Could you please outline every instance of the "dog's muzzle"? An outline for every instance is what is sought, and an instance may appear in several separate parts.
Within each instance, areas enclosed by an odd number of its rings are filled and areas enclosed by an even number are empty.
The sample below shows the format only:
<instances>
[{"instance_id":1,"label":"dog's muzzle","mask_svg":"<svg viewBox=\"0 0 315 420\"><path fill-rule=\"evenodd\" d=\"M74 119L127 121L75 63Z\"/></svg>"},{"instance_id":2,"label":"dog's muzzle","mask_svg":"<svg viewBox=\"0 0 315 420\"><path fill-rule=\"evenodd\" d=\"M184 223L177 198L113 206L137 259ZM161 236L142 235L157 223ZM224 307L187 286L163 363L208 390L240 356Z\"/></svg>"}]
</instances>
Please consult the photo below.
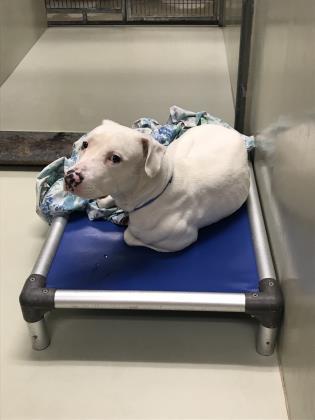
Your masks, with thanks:
<instances>
[{"instance_id":1,"label":"dog's muzzle","mask_svg":"<svg viewBox=\"0 0 315 420\"><path fill-rule=\"evenodd\" d=\"M75 187L76 187L82 183L84 179L84 176L78 171L72 170L68 170L64 177L65 186L66 190L71 191L73 191Z\"/></svg>"}]
</instances>

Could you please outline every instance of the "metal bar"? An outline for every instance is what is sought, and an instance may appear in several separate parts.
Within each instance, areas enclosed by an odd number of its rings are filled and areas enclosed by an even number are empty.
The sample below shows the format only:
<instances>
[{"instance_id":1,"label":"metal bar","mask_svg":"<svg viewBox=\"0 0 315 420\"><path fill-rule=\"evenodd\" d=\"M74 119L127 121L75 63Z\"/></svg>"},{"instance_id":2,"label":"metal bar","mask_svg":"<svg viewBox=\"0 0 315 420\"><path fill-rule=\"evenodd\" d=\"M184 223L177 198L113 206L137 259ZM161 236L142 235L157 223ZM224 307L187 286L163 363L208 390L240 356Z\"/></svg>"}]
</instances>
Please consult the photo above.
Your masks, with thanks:
<instances>
[{"instance_id":1,"label":"metal bar","mask_svg":"<svg viewBox=\"0 0 315 420\"><path fill-rule=\"evenodd\" d=\"M260 279L271 278L275 279L276 277L272 258L268 239L266 231L258 193L255 178L253 167L251 162L249 162L250 174L250 186L249 195L247 203L252 232L258 270Z\"/></svg>"},{"instance_id":2,"label":"metal bar","mask_svg":"<svg viewBox=\"0 0 315 420\"><path fill-rule=\"evenodd\" d=\"M55 308L101 309L125 309L148 310L172 310L195 311L237 312L245 312L245 293L213 293L179 292L161 292L139 291L114 291L70 290L57 290L55 294Z\"/></svg>"},{"instance_id":3,"label":"metal bar","mask_svg":"<svg viewBox=\"0 0 315 420\"><path fill-rule=\"evenodd\" d=\"M251 50L252 30L254 10L254 0L243 0L240 42L238 71L237 90L235 112L235 129L243 133L244 129L247 94L247 89L249 76L250 56Z\"/></svg>"},{"instance_id":4,"label":"metal bar","mask_svg":"<svg viewBox=\"0 0 315 420\"><path fill-rule=\"evenodd\" d=\"M83 11L96 13L100 12L105 13L121 12L122 8L117 9L111 8L47 8L46 11L50 13L76 13L83 12Z\"/></svg>"},{"instance_id":5,"label":"metal bar","mask_svg":"<svg viewBox=\"0 0 315 420\"><path fill-rule=\"evenodd\" d=\"M32 274L38 274L46 277L57 249L66 225L67 223L67 217L57 217L53 220L50 231L33 268Z\"/></svg>"},{"instance_id":6,"label":"metal bar","mask_svg":"<svg viewBox=\"0 0 315 420\"><path fill-rule=\"evenodd\" d=\"M127 6L126 1L128 0L122 0L121 6L122 10L122 20L124 24L127 22Z\"/></svg>"},{"instance_id":7,"label":"metal bar","mask_svg":"<svg viewBox=\"0 0 315 420\"><path fill-rule=\"evenodd\" d=\"M226 0L217 0L219 1L219 5L218 10L219 8L218 16L218 20L220 28L221 27L225 26L225 6Z\"/></svg>"},{"instance_id":8,"label":"metal bar","mask_svg":"<svg viewBox=\"0 0 315 420\"><path fill-rule=\"evenodd\" d=\"M163 24L167 25L171 23L186 24L191 24L195 23L202 24L210 24L217 25L218 23L217 19L214 17L204 17L204 16L192 18L190 16L189 18L185 17L152 17L148 16L144 17L133 17L133 16L128 18L128 24L132 24L134 22L140 23L143 22L155 24Z\"/></svg>"},{"instance_id":9,"label":"metal bar","mask_svg":"<svg viewBox=\"0 0 315 420\"><path fill-rule=\"evenodd\" d=\"M278 330L278 328L268 328L260 324L258 327L257 335L256 340L256 349L259 354L266 356L270 356L274 351Z\"/></svg>"},{"instance_id":10,"label":"metal bar","mask_svg":"<svg viewBox=\"0 0 315 420\"><path fill-rule=\"evenodd\" d=\"M218 24L217 20L210 20L207 18L203 20L205 18L201 18L197 20L176 20L164 21L166 20L158 21L151 21L150 19L138 20L128 20L127 25L132 26L144 26L150 24L157 26L166 26L171 24L176 26L190 24L196 24L204 26L208 25L213 26L217 26ZM48 26L51 27L77 26L82 26L82 21L48 21ZM96 25L109 26L113 25L118 26L122 26L126 24L126 23L122 21L103 21L88 21L84 26L91 26Z\"/></svg>"},{"instance_id":11,"label":"metal bar","mask_svg":"<svg viewBox=\"0 0 315 420\"><path fill-rule=\"evenodd\" d=\"M39 350L37 351L43 350L48 347L50 343L50 339L48 333L45 320L43 317L41 320L33 323L27 323L28 328L32 343L32 348L35 350Z\"/></svg>"},{"instance_id":12,"label":"metal bar","mask_svg":"<svg viewBox=\"0 0 315 420\"><path fill-rule=\"evenodd\" d=\"M129 0L125 0L126 2L126 22L130 22L129 21L132 15L132 11L131 2Z\"/></svg>"},{"instance_id":13,"label":"metal bar","mask_svg":"<svg viewBox=\"0 0 315 420\"><path fill-rule=\"evenodd\" d=\"M219 8L218 1L220 0L214 0L212 4L213 17L214 16L219 22ZM206 11L206 8L205 9Z\"/></svg>"},{"instance_id":14,"label":"metal bar","mask_svg":"<svg viewBox=\"0 0 315 420\"><path fill-rule=\"evenodd\" d=\"M83 24L86 24L88 20L87 17L87 11L86 10L82 10L83 22Z\"/></svg>"}]
</instances>

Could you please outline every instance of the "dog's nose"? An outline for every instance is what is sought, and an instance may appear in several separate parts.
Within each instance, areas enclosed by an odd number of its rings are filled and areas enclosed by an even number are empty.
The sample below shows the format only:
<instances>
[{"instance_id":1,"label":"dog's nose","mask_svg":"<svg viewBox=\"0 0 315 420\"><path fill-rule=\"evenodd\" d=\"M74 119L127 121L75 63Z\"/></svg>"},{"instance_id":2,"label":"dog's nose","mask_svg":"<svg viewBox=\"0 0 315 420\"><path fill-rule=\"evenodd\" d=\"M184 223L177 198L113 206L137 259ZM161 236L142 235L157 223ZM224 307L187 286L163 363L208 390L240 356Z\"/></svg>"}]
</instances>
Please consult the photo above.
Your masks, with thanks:
<instances>
[{"instance_id":1,"label":"dog's nose","mask_svg":"<svg viewBox=\"0 0 315 420\"><path fill-rule=\"evenodd\" d=\"M72 191L74 190L74 188L81 184L84 179L84 177L80 171L71 169L72 170L67 171L64 177L64 179L65 185L67 190Z\"/></svg>"}]
</instances>

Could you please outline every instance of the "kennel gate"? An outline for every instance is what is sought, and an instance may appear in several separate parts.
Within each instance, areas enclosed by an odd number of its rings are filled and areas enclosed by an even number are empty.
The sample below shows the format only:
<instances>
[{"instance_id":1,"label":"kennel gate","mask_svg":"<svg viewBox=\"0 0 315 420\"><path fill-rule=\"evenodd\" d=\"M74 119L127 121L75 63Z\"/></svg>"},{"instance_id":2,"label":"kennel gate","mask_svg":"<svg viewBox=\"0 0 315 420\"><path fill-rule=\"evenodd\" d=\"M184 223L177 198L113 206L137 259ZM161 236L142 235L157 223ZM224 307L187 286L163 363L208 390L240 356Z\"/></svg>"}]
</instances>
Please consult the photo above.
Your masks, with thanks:
<instances>
[{"instance_id":1,"label":"kennel gate","mask_svg":"<svg viewBox=\"0 0 315 420\"><path fill-rule=\"evenodd\" d=\"M85 0L81 1L75 0L45 0L48 24L53 25L93 24L128 23L197 23L218 24L218 0Z\"/></svg>"}]
</instances>

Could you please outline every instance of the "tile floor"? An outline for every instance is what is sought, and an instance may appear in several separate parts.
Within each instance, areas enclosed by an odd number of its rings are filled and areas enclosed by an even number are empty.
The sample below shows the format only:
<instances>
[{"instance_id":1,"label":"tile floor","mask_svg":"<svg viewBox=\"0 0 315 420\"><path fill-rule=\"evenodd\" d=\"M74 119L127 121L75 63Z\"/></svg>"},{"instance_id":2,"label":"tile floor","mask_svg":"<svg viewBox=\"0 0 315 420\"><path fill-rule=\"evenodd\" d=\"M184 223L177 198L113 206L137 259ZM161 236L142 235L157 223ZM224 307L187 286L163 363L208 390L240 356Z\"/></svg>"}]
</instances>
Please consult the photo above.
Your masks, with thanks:
<instances>
[{"instance_id":1,"label":"tile floor","mask_svg":"<svg viewBox=\"0 0 315 420\"><path fill-rule=\"evenodd\" d=\"M169 107L174 104L195 111L206 110L233 124L234 113L223 37L221 29L210 27L154 27L120 26L103 28L79 27L49 28L29 52L1 88L2 110L0 120L1 130L68 131L86 131L92 129L105 118L129 125L135 120L143 116L151 116L164 123L168 116Z\"/></svg>"}]
</instances>

